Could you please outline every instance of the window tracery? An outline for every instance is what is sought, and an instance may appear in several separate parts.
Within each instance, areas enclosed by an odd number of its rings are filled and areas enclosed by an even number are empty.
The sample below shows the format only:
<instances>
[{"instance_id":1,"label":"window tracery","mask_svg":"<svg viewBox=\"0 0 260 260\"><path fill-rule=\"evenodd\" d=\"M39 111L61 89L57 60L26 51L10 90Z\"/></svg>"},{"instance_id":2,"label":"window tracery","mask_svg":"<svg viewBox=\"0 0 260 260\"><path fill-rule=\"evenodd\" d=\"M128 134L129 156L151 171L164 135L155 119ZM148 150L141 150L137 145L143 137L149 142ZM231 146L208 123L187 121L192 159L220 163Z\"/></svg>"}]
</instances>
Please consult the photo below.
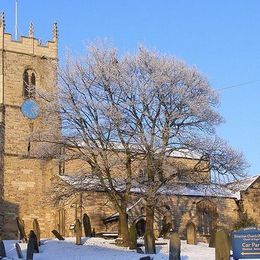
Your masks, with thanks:
<instances>
[{"instance_id":1,"label":"window tracery","mask_svg":"<svg viewBox=\"0 0 260 260\"><path fill-rule=\"evenodd\" d=\"M28 69L24 71L23 76L23 95L25 99L30 98L35 98L36 90L36 76L34 71L30 69Z\"/></svg>"}]
</instances>

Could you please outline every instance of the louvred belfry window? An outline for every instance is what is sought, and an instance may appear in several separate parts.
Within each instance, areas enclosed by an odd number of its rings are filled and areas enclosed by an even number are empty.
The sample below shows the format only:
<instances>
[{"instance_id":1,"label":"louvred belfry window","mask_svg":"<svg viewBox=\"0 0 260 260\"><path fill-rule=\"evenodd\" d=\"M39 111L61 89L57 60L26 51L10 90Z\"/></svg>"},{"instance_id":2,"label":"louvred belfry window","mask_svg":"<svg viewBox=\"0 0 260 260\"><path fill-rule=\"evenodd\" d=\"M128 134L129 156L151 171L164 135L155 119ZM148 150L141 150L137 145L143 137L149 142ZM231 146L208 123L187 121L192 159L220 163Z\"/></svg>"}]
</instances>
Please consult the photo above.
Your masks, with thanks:
<instances>
[{"instance_id":1,"label":"louvred belfry window","mask_svg":"<svg viewBox=\"0 0 260 260\"><path fill-rule=\"evenodd\" d=\"M30 98L35 98L36 90L36 79L35 72L33 70L29 69L27 70L25 70L23 76L23 95L25 99Z\"/></svg>"}]
</instances>

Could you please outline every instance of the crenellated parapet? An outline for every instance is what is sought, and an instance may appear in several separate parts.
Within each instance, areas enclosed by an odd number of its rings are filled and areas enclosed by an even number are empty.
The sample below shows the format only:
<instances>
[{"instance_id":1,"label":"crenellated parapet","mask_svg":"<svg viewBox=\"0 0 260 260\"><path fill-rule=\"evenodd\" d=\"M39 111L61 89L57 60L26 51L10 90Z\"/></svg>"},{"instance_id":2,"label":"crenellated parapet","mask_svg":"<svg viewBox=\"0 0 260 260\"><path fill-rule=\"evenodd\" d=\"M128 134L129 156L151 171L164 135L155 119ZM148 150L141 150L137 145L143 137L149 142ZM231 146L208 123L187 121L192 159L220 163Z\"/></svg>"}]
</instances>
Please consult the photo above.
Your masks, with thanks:
<instances>
[{"instance_id":1,"label":"crenellated parapet","mask_svg":"<svg viewBox=\"0 0 260 260\"><path fill-rule=\"evenodd\" d=\"M4 13L0 13L0 51L14 52L23 54L32 55L53 59L57 59L58 47L58 30L57 23L54 23L52 31L52 40L48 41L43 45L40 40L34 37L34 28L32 23L30 23L28 36L21 36L19 40L14 40L11 34L5 32L5 22Z\"/></svg>"}]
</instances>

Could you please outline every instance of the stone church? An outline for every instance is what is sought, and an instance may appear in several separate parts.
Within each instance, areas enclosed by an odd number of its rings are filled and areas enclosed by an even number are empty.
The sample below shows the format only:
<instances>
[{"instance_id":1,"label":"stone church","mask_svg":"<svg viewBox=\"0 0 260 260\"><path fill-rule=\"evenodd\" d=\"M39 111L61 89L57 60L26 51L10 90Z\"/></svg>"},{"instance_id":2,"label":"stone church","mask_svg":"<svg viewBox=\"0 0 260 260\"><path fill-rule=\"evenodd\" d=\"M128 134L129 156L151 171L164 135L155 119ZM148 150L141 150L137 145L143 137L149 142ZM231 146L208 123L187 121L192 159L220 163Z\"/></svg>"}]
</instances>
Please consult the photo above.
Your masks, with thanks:
<instances>
[{"instance_id":1,"label":"stone church","mask_svg":"<svg viewBox=\"0 0 260 260\"><path fill-rule=\"evenodd\" d=\"M38 114L37 108L32 109L33 105L37 104L37 93L41 90L55 90L56 68L58 61L58 47L57 24L53 26L52 39L44 45L34 37L33 25L30 26L28 36L23 36L18 40L13 40L11 35L5 32L5 23L3 14L0 18L0 168L0 234L2 238L15 239L18 234L16 222L16 217L20 216L24 220L26 232L29 232L32 226L33 219L37 218L41 228L42 237L52 237L51 230L56 229L63 235L68 236L73 235L73 226L75 219L85 212L90 216L92 227L98 232L117 232L118 222L118 214L113 208L102 191L91 191L87 192L77 199L65 205L53 205L47 200L53 178L59 178L65 183L69 184L73 174L70 170L71 166L65 167L61 173L60 163L54 159L39 159L31 153L33 146L30 141L30 136L33 131L39 129L48 129L49 120ZM187 223L191 221L195 223L199 234L202 240L209 237L214 227L219 225L231 228L239 217L239 210L245 212L260 224L260 211L259 207L260 197L260 179L258 175L241 181L235 193L228 189L213 193L209 190L205 190L203 184L197 185L187 182L180 185L178 189L169 190L165 193L160 194L162 203L156 214L156 224L155 228L156 234L160 233L164 217L170 215L174 227L184 236ZM137 225L139 236L143 235L145 222L144 199L133 195L133 202L128 208L129 220ZM175 157L190 163L197 159L178 153ZM48 68L50 59L54 65L52 70ZM52 131L59 131L57 128Z\"/></svg>"}]
</instances>

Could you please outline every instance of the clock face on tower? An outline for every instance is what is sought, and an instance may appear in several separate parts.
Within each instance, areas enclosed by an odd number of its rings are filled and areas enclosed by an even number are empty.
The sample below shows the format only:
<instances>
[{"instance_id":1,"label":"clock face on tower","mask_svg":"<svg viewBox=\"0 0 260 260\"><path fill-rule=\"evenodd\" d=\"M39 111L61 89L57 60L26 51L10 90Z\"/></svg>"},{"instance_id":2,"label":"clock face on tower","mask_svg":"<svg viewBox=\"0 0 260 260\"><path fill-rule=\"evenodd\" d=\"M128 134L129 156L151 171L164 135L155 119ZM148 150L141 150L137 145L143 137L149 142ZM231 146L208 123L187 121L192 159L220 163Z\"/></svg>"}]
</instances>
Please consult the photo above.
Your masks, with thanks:
<instances>
[{"instance_id":1,"label":"clock face on tower","mask_svg":"<svg viewBox=\"0 0 260 260\"><path fill-rule=\"evenodd\" d=\"M39 115L40 113L40 109L36 101L32 99L27 99L22 103L21 107L21 111L23 115L27 118L32 120L36 119Z\"/></svg>"}]
</instances>

